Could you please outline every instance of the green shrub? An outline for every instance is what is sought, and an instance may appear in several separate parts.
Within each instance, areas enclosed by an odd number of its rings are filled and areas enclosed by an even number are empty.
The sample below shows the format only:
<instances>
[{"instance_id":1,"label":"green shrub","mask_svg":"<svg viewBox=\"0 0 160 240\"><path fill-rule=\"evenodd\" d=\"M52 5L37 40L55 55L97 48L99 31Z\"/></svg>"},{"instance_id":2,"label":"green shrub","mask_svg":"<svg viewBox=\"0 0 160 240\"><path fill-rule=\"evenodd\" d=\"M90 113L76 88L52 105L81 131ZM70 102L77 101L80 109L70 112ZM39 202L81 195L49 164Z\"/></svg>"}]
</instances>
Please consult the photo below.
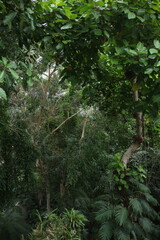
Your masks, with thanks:
<instances>
[{"instance_id":1,"label":"green shrub","mask_svg":"<svg viewBox=\"0 0 160 240\"><path fill-rule=\"evenodd\" d=\"M152 196L149 188L141 181L139 181L139 176L137 174L133 174L135 170L129 171L129 175L127 170L126 173L127 178L125 178L126 183L124 186L120 181L115 181L115 185L114 194L119 195L119 199L112 202L108 201L99 203L99 209L96 214L96 220L100 223L99 236L101 240L153 240L157 240L160 235L160 227L158 223L160 219L160 216L155 209L158 207L158 201ZM140 169L137 169L137 172L142 171L141 167ZM119 173L122 172L118 170L118 176L120 176ZM113 177L115 180L115 173ZM118 169L119 170L120 165Z\"/></svg>"},{"instance_id":2,"label":"green shrub","mask_svg":"<svg viewBox=\"0 0 160 240\"><path fill-rule=\"evenodd\" d=\"M30 236L30 240L77 240L81 240L81 235L83 228L84 230L84 225L87 220L84 216L76 210L72 209L70 211L66 209L64 213L63 213L58 216L54 211L49 214L47 214L42 220L42 218L38 211L37 213L39 220L39 222L37 226L33 231L31 235Z\"/></svg>"}]
</instances>

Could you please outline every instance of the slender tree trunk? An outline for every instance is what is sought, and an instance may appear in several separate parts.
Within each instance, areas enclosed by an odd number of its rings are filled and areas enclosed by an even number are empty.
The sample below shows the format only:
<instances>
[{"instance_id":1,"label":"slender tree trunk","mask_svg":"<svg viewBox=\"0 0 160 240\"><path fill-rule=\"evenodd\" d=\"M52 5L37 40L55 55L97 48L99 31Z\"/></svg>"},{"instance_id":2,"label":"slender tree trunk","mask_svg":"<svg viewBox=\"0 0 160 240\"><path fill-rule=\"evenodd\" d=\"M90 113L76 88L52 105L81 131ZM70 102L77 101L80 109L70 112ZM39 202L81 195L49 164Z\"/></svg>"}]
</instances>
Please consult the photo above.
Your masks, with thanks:
<instances>
[{"instance_id":1,"label":"slender tree trunk","mask_svg":"<svg viewBox=\"0 0 160 240\"><path fill-rule=\"evenodd\" d=\"M50 213L51 211L51 198L50 189L50 185L48 173L48 169L46 166L45 171L45 173L44 178L46 190L46 207L47 213Z\"/></svg>"},{"instance_id":2,"label":"slender tree trunk","mask_svg":"<svg viewBox=\"0 0 160 240\"><path fill-rule=\"evenodd\" d=\"M51 211L51 200L50 189L50 185L48 173L48 169L46 165L44 164L42 160L38 159L37 158L36 165L36 166L40 171L41 176L43 181L42 181L45 187L46 201L46 207L47 213L50 213Z\"/></svg>"},{"instance_id":3,"label":"slender tree trunk","mask_svg":"<svg viewBox=\"0 0 160 240\"><path fill-rule=\"evenodd\" d=\"M46 199L47 207L46 205L47 211L47 213L50 213L51 211L51 201L50 190L48 189L46 189Z\"/></svg>"},{"instance_id":4,"label":"slender tree trunk","mask_svg":"<svg viewBox=\"0 0 160 240\"><path fill-rule=\"evenodd\" d=\"M143 126L144 128L143 120L144 122L143 113L141 112L137 112L133 114L136 120L136 136L134 136L134 138L133 142L123 155L121 161L124 165L126 168L129 161L132 156L141 145L144 139L144 131ZM138 90L135 90L133 95L134 99L134 102L138 102L139 100L139 95ZM136 84L137 80L137 78L136 77L133 81L133 87Z\"/></svg>"}]
</instances>

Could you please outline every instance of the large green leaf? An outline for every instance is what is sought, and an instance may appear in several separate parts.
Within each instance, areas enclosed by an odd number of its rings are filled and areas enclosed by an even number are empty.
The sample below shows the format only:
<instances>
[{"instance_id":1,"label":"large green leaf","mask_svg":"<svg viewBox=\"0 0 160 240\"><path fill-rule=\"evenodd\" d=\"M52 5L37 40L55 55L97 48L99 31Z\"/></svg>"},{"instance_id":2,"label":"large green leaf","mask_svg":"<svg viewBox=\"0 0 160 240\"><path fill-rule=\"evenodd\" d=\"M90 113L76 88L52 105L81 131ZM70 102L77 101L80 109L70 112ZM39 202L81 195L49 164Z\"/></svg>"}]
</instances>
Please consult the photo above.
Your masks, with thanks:
<instances>
[{"instance_id":1,"label":"large green leaf","mask_svg":"<svg viewBox=\"0 0 160 240\"><path fill-rule=\"evenodd\" d=\"M121 226L124 224L125 224L126 221L128 217L128 209L122 206L116 206L115 211L115 219L117 223Z\"/></svg>"},{"instance_id":2,"label":"large green leaf","mask_svg":"<svg viewBox=\"0 0 160 240\"><path fill-rule=\"evenodd\" d=\"M150 48L152 49L149 49L150 54L157 54L158 52L158 50L154 48Z\"/></svg>"},{"instance_id":3,"label":"large green leaf","mask_svg":"<svg viewBox=\"0 0 160 240\"><path fill-rule=\"evenodd\" d=\"M142 227L144 231L148 233L152 231L153 229L153 224L148 218L142 217L139 219L139 223Z\"/></svg>"},{"instance_id":4,"label":"large green leaf","mask_svg":"<svg viewBox=\"0 0 160 240\"><path fill-rule=\"evenodd\" d=\"M115 234L114 232L115 238L113 239L120 240L130 240L130 236L129 233L127 233L124 229L120 228L121 229L116 229Z\"/></svg>"},{"instance_id":5,"label":"large green leaf","mask_svg":"<svg viewBox=\"0 0 160 240\"><path fill-rule=\"evenodd\" d=\"M145 185L141 183L140 182L137 186L141 192L146 193L150 193L150 189Z\"/></svg>"},{"instance_id":6,"label":"large green leaf","mask_svg":"<svg viewBox=\"0 0 160 240\"><path fill-rule=\"evenodd\" d=\"M135 198L131 198L129 202L130 202L130 206L135 214L137 214L141 215L143 210L143 209L139 200L140 199Z\"/></svg>"},{"instance_id":7,"label":"large green leaf","mask_svg":"<svg viewBox=\"0 0 160 240\"><path fill-rule=\"evenodd\" d=\"M72 28L72 24L70 23L67 24L62 26L61 29L62 30L66 30Z\"/></svg>"},{"instance_id":8,"label":"large green leaf","mask_svg":"<svg viewBox=\"0 0 160 240\"><path fill-rule=\"evenodd\" d=\"M99 231L99 235L101 240L110 240L113 234L113 231L114 227L115 227L113 222L111 221L108 222L108 221L104 223L101 227Z\"/></svg>"},{"instance_id":9,"label":"large green leaf","mask_svg":"<svg viewBox=\"0 0 160 240\"><path fill-rule=\"evenodd\" d=\"M107 220L112 219L112 218L114 214L114 207L112 205L108 206L106 206L102 205L100 209L96 214L96 220L100 222L103 222Z\"/></svg>"},{"instance_id":10,"label":"large green leaf","mask_svg":"<svg viewBox=\"0 0 160 240\"><path fill-rule=\"evenodd\" d=\"M144 195L149 203L153 205L153 206L157 206L158 205L158 201L151 195L149 193L145 193Z\"/></svg>"},{"instance_id":11,"label":"large green leaf","mask_svg":"<svg viewBox=\"0 0 160 240\"><path fill-rule=\"evenodd\" d=\"M141 200L141 204L143 209L143 211L145 215L146 216L147 216L152 219L155 220L158 216L157 212L153 209L147 201L143 200Z\"/></svg>"}]
</instances>

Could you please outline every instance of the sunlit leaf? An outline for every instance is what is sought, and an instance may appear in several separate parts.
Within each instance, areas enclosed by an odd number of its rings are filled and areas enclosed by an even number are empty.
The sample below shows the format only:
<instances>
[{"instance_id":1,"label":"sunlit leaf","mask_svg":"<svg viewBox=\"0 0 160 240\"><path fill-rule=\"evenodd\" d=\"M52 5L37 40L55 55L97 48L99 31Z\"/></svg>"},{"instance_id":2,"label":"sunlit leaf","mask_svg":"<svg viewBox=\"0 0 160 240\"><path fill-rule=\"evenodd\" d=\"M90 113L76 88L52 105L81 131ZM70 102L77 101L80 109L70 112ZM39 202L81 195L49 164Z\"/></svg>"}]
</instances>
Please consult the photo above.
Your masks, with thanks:
<instances>
[{"instance_id":1,"label":"sunlit leaf","mask_svg":"<svg viewBox=\"0 0 160 240\"><path fill-rule=\"evenodd\" d=\"M14 70L10 68L9 70L13 77L13 78L17 80L19 77L19 76Z\"/></svg>"},{"instance_id":2,"label":"sunlit leaf","mask_svg":"<svg viewBox=\"0 0 160 240\"><path fill-rule=\"evenodd\" d=\"M0 83L2 83L4 81L5 71L2 71L0 74Z\"/></svg>"},{"instance_id":3,"label":"sunlit leaf","mask_svg":"<svg viewBox=\"0 0 160 240\"><path fill-rule=\"evenodd\" d=\"M160 47L160 41L158 40L154 40L154 46L159 49Z\"/></svg>"},{"instance_id":4,"label":"sunlit leaf","mask_svg":"<svg viewBox=\"0 0 160 240\"><path fill-rule=\"evenodd\" d=\"M5 92L1 87L0 90L0 97L3 99L7 100L7 96Z\"/></svg>"},{"instance_id":5,"label":"sunlit leaf","mask_svg":"<svg viewBox=\"0 0 160 240\"><path fill-rule=\"evenodd\" d=\"M152 48L150 49L149 50L150 54L154 54L158 53L158 50L153 48Z\"/></svg>"},{"instance_id":6,"label":"sunlit leaf","mask_svg":"<svg viewBox=\"0 0 160 240\"><path fill-rule=\"evenodd\" d=\"M61 30L65 30L70 29L72 28L72 24L68 23L70 24L63 25L61 28Z\"/></svg>"},{"instance_id":7,"label":"sunlit leaf","mask_svg":"<svg viewBox=\"0 0 160 240\"><path fill-rule=\"evenodd\" d=\"M131 12L129 12L128 15L128 19L135 19L136 17L135 13Z\"/></svg>"}]
</instances>

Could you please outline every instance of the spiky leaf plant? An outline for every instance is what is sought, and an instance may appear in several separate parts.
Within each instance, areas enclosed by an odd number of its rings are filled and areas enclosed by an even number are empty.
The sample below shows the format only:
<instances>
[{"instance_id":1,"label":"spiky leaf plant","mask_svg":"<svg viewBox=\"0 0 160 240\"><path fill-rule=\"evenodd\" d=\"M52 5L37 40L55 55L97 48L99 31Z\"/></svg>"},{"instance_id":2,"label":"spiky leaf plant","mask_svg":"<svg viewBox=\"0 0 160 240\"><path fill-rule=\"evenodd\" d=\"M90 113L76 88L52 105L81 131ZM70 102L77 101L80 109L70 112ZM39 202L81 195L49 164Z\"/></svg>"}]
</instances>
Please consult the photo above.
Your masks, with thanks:
<instances>
[{"instance_id":1,"label":"spiky leaf plant","mask_svg":"<svg viewBox=\"0 0 160 240\"><path fill-rule=\"evenodd\" d=\"M38 212L39 223L37 226L37 228L33 230L32 234L30 234L30 240L58 240L81 240L81 235L83 228L84 230L84 225L87 220L79 211L73 209L69 210L66 209L64 213L63 213L58 216L54 211L49 214L47 214L42 220L42 218Z\"/></svg>"}]
</instances>

